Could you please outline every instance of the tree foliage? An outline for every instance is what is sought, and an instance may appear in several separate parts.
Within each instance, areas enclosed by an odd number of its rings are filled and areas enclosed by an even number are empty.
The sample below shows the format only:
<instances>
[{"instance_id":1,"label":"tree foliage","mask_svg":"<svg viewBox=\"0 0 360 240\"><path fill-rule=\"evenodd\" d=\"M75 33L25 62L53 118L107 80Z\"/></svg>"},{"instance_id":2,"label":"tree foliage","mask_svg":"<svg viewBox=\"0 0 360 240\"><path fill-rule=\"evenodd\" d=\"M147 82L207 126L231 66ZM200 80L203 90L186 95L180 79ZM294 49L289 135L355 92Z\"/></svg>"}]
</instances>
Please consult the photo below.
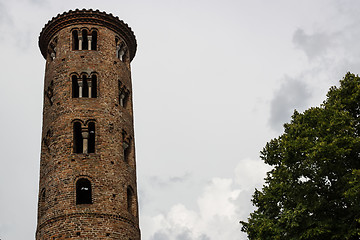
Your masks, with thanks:
<instances>
[{"instance_id":1,"label":"tree foliage","mask_svg":"<svg viewBox=\"0 0 360 240\"><path fill-rule=\"evenodd\" d=\"M247 221L241 221L243 231L248 234L249 239L342 239L360 239L360 99L360 78L349 72L340 83L340 87L332 87L327 94L327 98L320 107L311 108L301 113L295 111L290 123L284 125L284 133L279 137L268 142L261 152L261 157L265 163L270 165L274 168L267 173L265 184L261 190L255 190L252 201L256 209L250 216Z\"/></svg>"}]
</instances>

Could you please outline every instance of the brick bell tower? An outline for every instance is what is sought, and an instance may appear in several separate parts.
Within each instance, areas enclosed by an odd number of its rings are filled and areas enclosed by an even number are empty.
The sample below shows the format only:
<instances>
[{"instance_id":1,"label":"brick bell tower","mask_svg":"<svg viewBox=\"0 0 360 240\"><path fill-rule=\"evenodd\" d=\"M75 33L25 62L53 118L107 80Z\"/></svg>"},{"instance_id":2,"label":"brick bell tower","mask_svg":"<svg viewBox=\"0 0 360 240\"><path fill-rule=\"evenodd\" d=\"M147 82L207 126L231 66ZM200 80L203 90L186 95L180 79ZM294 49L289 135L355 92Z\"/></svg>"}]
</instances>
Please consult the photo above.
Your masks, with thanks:
<instances>
[{"instance_id":1,"label":"brick bell tower","mask_svg":"<svg viewBox=\"0 0 360 240\"><path fill-rule=\"evenodd\" d=\"M42 137L38 211L37 240L80 239L107 239L140 240L137 192L133 121L132 89L130 63L135 55L137 44L134 34L129 26L117 17L97 10L76 10L55 16L43 28L39 38L39 46L42 54L46 60L45 76Z\"/></svg>"}]
</instances>

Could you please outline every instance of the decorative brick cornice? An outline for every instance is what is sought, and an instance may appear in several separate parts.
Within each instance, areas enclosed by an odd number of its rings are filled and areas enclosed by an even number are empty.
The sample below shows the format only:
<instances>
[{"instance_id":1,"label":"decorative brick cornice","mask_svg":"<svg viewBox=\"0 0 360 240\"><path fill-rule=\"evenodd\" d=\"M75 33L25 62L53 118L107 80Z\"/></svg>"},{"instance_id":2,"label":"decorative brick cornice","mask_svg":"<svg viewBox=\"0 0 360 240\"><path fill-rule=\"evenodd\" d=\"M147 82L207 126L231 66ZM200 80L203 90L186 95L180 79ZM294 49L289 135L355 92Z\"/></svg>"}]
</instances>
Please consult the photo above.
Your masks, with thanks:
<instances>
[{"instance_id":1,"label":"decorative brick cornice","mask_svg":"<svg viewBox=\"0 0 360 240\"><path fill-rule=\"evenodd\" d=\"M131 220L127 218L120 215L112 214L91 213L73 213L71 214L66 214L51 218L43 222L37 227L36 234L46 225L50 225L56 222L60 221L64 221L67 219L80 218L84 218L88 217L92 218L111 219L113 220L125 222L131 225L136 227L136 224Z\"/></svg>"},{"instance_id":2,"label":"decorative brick cornice","mask_svg":"<svg viewBox=\"0 0 360 240\"><path fill-rule=\"evenodd\" d=\"M42 54L46 59L48 45L53 36L60 30L64 28L72 25L81 24L90 24L102 26L106 27L112 30L121 36L125 41L128 47L131 61L134 57L136 52L137 45L135 36L133 32L129 26L119 18L105 12L100 12L99 10L95 10L89 9L90 10L82 9L83 10L76 9L75 11L71 10L58 15L50 20L44 27L41 32L39 38L39 46Z\"/></svg>"}]
</instances>

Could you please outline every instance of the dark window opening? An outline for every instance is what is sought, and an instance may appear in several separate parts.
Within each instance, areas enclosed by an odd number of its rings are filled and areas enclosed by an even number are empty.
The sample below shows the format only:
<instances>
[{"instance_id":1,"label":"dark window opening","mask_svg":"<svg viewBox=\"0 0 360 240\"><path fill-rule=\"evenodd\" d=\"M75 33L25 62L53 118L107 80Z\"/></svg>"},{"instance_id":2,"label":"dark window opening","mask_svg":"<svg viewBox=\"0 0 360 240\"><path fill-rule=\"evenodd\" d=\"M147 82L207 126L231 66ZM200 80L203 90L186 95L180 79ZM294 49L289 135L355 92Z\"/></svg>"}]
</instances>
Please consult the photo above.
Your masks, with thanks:
<instances>
[{"instance_id":1,"label":"dark window opening","mask_svg":"<svg viewBox=\"0 0 360 240\"><path fill-rule=\"evenodd\" d=\"M82 30L82 50L88 50L88 34L87 30Z\"/></svg>"},{"instance_id":2,"label":"dark window opening","mask_svg":"<svg viewBox=\"0 0 360 240\"><path fill-rule=\"evenodd\" d=\"M126 88L126 87L122 85L121 81L118 81L119 100L120 107L121 105L122 107L126 108L129 97L129 93Z\"/></svg>"},{"instance_id":3,"label":"dark window opening","mask_svg":"<svg viewBox=\"0 0 360 240\"><path fill-rule=\"evenodd\" d=\"M72 49L75 50L79 50L79 44L78 31L76 30L75 29L72 33Z\"/></svg>"},{"instance_id":4,"label":"dark window opening","mask_svg":"<svg viewBox=\"0 0 360 240\"><path fill-rule=\"evenodd\" d=\"M79 122L75 122L73 125L73 152L76 153L83 153L83 141L82 134L81 123Z\"/></svg>"},{"instance_id":5,"label":"dark window opening","mask_svg":"<svg viewBox=\"0 0 360 240\"><path fill-rule=\"evenodd\" d=\"M124 160L127 164L129 162L129 158L131 150L130 142L123 142L123 150Z\"/></svg>"},{"instance_id":6,"label":"dark window opening","mask_svg":"<svg viewBox=\"0 0 360 240\"><path fill-rule=\"evenodd\" d=\"M127 208L130 213L135 216L136 215L135 212L135 198L133 189L129 186L127 189Z\"/></svg>"},{"instance_id":7,"label":"dark window opening","mask_svg":"<svg viewBox=\"0 0 360 240\"><path fill-rule=\"evenodd\" d=\"M92 37L91 46L91 50L97 50L97 33L94 29L94 31L92 31Z\"/></svg>"},{"instance_id":8,"label":"dark window opening","mask_svg":"<svg viewBox=\"0 0 360 240\"><path fill-rule=\"evenodd\" d=\"M90 122L88 125L89 134L88 147L88 153L94 153L95 151L95 124L94 122Z\"/></svg>"},{"instance_id":9,"label":"dark window opening","mask_svg":"<svg viewBox=\"0 0 360 240\"><path fill-rule=\"evenodd\" d=\"M45 188L44 187L41 191L40 197L40 201L41 203L45 202L46 192Z\"/></svg>"},{"instance_id":10,"label":"dark window opening","mask_svg":"<svg viewBox=\"0 0 360 240\"><path fill-rule=\"evenodd\" d=\"M86 76L84 75L82 78L82 97L89 97L89 88Z\"/></svg>"},{"instance_id":11,"label":"dark window opening","mask_svg":"<svg viewBox=\"0 0 360 240\"><path fill-rule=\"evenodd\" d=\"M72 77L72 97L75 98L79 98L79 86L77 77L74 74Z\"/></svg>"},{"instance_id":12,"label":"dark window opening","mask_svg":"<svg viewBox=\"0 0 360 240\"><path fill-rule=\"evenodd\" d=\"M121 106L125 108L127 107L127 103L129 98L129 96L128 92L124 91L123 90L122 96L123 100L122 98L122 102Z\"/></svg>"},{"instance_id":13,"label":"dark window opening","mask_svg":"<svg viewBox=\"0 0 360 240\"><path fill-rule=\"evenodd\" d=\"M93 98L97 98L97 77L96 75L92 75L91 84L92 85L91 90L91 97Z\"/></svg>"},{"instance_id":14,"label":"dark window opening","mask_svg":"<svg viewBox=\"0 0 360 240\"><path fill-rule=\"evenodd\" d=\"M91 183L88 179L82 178L76 182L76 204L92 204L92 196Z\"/></svg>"}]
</instances>

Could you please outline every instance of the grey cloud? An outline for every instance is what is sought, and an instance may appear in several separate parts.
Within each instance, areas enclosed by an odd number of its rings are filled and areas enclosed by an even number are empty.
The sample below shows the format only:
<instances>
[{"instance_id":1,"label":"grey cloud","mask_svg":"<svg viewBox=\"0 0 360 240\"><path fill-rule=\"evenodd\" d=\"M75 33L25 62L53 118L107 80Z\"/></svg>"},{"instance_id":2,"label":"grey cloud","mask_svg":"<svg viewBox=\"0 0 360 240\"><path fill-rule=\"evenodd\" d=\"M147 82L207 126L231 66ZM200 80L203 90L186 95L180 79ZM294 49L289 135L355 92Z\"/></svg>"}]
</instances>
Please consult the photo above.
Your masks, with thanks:
<instances>
[{"instance_id":1,"label":"grey cloud","mask_svg":"<svg viewBox=\"0 0 360 240\"><path fill-rule=\"evenodd\" d=\"M306 34L303 29L297 29L294 34L293 37L293 42L295 46L304 51L308 58L311 60L315 58L320 57L326 54L329 48L333 45L332 38L328 34L322 33Z\"/></svg>"},{"instance_id":2,"label":"grey cloud","mask_svg":"<svg viewBox=\"0 0 360 240\"><path fill-rule=\"evenodd\" d=\"M208 235L202 234L199 239L200 240L211 240L210 237L206 236Z\"/></svg>"},{"instance_id":3,"label":"grey cloud","mask_svg":"<svg viewBox=\"0 0 360 240\"><path fill-rule=\"evenodd\" d=\"M191 176L191 174L189 173L185 173L185 174L181 176L177 176L166 178L160 178L157 176L151 176L149 179L151 182L157 185L159 185L163 187L167 186L170 184L172 184L184 182L188 180Z\"/></svg>"},{"instance_id":4,"label":"grey cloud","mask_svg":"<svg viewBox=\"0 0 360 240\"><path fill-rule=\"evenodd\" d=\"M186 231L185 231L180 234L176 236L176 240L193 240L190 235L190 231L188 230Z\"/></svg>"},{"instance_id":5,"label":"grey cloud","mask_svg":"<svg viewBox=\"0 0 360 240\"><path fill-rule=\"evenodd\" d=\"M279 131L282 127L285 122L288 122L295 108L300 108L305 106L311 96L311 94L307 88L306 84L298 80L286 77L285 81L275 93L275 95L271 102L270 111L270 115L269 124L275 131Z\"/></svg>"},{"instance_id":6,"label":"grey cloud","mask_svg":"<svg viewBox=\"0 0 360 240\"><path fill-rule=\"evenodd\" d=\"M151 238L150 240L168 240L169 238L170 237L166 234L162 232L156 232Z\"/></svg>"},{"instance_id":7,"label":"grey cloud","mask_svg":"<svg viewBox=\"0 0 360 240\"><path fill-rule=\"evenodd\" d=\"M179 234L174 233L174 229L172 230L168 229L167 233L162 232L164 231L159 231L154 234L151 238L150 240L167 240L171 239L180 240L211 240L210 237L205 234L200 235L202 236L197 237L193 237L193 236L192 232L188 229L185 229ZM174 237L175 235L175 239Z\"/></svg>"}]
</instances>

